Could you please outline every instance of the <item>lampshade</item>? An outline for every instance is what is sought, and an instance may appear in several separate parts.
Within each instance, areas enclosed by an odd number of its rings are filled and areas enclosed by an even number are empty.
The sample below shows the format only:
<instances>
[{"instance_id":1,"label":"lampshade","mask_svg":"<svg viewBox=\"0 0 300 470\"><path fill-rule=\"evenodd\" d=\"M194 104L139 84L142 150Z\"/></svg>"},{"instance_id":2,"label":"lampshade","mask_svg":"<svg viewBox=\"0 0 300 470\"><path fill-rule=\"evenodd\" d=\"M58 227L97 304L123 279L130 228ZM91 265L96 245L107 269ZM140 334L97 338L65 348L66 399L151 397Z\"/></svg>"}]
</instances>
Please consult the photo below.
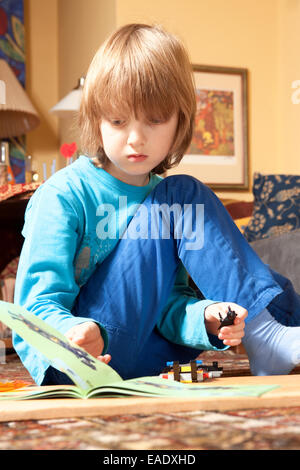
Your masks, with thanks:
<instances>
[{"instance_id":1,"label":"lampshade","mask_svg":"<svg viewBox=\"0 0 300 470\"><path fill-rule=\"evenodd\" d=\"M79 111L81 100L83 87L85 78L81 77L78 81L78 83L76 87L63 98L54 106L50 110L50 112L55 114L61 117L66 117L70 114Z\"/></svg>"},{"instance_id":2,"label":"lampshade","mask_svg":"<svg viewBox=\"0 0 300 470\"><path fill-rule=\"evenodd\" d=\"M24 89L18 80L13 71L5 60L0 59L0 79L5 85L4 89L5 91L4 96L0 104L0 139L19 136L25 134L38 126L40 122L37 112L33 106Z\"/></svg>"}]
</instances>

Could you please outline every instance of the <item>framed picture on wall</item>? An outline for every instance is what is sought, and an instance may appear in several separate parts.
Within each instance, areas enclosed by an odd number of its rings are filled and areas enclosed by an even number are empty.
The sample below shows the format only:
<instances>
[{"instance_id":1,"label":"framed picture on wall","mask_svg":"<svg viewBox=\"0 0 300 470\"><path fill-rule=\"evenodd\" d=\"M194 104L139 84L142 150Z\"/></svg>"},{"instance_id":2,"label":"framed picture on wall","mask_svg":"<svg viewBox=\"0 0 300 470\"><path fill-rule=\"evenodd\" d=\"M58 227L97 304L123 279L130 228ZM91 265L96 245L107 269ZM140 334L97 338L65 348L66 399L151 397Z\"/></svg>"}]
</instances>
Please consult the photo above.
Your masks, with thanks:
<instances>
[{"instance_id":1,"label":"framed picture on wall","mask_svg":"<svg viewBox=\"0 0 300 470\"><path fill-rule=\"evenodd\" d=\"M186 154L177 168L175 173L186 173L194 176L214 189L245 189L249 188L248 167L248 118L247 85L247 69L221 67L215 66L193 65L194 76L196 88L197 111L195 121L195 129L191 144Z\"/></svg>"}]
</instances>

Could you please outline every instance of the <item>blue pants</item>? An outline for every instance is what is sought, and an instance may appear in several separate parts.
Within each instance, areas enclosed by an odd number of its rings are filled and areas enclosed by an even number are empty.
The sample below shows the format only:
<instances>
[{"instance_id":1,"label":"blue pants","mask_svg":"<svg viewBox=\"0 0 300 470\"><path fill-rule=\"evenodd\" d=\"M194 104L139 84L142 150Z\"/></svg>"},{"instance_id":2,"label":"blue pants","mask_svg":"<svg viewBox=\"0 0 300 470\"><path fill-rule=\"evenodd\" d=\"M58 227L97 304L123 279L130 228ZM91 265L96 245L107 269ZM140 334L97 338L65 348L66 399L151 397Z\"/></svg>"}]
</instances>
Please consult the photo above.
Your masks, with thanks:
<instances>
[{"instance_id":1,"label":"blue pants","mask_svg":"<svg viewBox=\"0 0 300 470\"><path fill-rule=\"evenodd\" d=\"M181 261L205 298L223 302L230 301L241 305L248 310L248 322L266 307L283 324L300 325L300 297L289 282L262 262L244 238L219 200L210 189L194 178L186 175L167 177L157 185L142 204L147 210L149 224L141 224L141 213L137 212L129 224L125 233L113 251L96 270L87 283L81 290L73 310L74 315L95 319L106 328L109 338L108 352L113 356L110 364L124 379L141 376L158 374L168 360L188 361L198 356L201 351L195 349L174 344L162 337L156 328L156 324L166 304L174 283L179 265ZM163 204L180 206L187 209L178 213L171 211L169 217L160 217L158 207ZM204 221L196 218L196 204L204 206ZM132 237L132 226L135 230L142 225L139 239ZM192 235L196 238L198 229L199 241L191 245ZM170 237L162 236L165 228L170 230ZM160 229L160 237L156 236Z\"/></svg>"}]
</instances>

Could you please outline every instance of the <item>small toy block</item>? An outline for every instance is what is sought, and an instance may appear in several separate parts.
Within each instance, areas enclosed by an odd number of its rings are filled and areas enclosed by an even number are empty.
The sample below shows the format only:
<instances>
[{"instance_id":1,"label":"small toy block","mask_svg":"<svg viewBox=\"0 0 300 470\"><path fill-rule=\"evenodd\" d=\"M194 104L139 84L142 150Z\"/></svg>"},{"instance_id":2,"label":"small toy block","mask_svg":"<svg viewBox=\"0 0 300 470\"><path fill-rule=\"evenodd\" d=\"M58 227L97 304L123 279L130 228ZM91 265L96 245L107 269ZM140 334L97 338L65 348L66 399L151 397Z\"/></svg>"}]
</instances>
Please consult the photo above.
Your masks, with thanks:
<instances>
[{"instance_id":1,"label":"small toy block","mask_svg":"<svg viewBox=\"0 0 300 470\"><path fill-rule=\"evenodd\" d=\"M191 366L191 376L192 382L198 382L197 367L196 361L194 360L193 360L190 362Z\"/></svg>"},{"instance_id":2,"label":"small toy block","mask_svg":"<svg viewBox=\"0 0 300 470\"><path fill-rule=\"evenodd\" d=\"M195 360L191 360L189 364L181 364L177 361L167 362L167 366L163 370L160 375L160 377L185 383L194 383L201 382L206 379L220 377L222 374L223 368L218 366L218 362L214 361L212 365L208 365L202 364L202 361Z\"/></svg>"},{"instance_id":3,"label":"small toy block","mask_svg":"<svg viewBox=\"0 0 300 470\"><path fill-rule=\"evenodd\" d=\"M175 381L179 381L180 383L180 376L181 368L178 361L176 361L173 363L174 379Z\"/></svg>"}]
</instances>

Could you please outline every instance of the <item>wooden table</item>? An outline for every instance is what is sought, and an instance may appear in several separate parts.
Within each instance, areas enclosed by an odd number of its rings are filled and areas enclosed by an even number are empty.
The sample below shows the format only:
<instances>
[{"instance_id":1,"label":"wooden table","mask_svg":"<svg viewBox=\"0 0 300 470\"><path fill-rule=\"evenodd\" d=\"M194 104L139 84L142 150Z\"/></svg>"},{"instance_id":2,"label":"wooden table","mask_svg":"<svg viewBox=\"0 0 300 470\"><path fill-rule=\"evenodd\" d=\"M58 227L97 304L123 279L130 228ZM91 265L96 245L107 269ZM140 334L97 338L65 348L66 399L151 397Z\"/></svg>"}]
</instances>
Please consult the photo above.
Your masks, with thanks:
<instances>
[{"instance_id":1,"label":"wooden table","mask_svg":"<svg viewBox=\"0 0 300 470\"><path fill-rule=\"evenodd\" d=\"M9 401L0 401L0 421L36 420L41 419L73 418L98 416L111 416L124 414L128 415L138 413L150 414L160 412L166 413L208 410L222 411L235 410L300 406L300 375L287 375L289 376L239 377L227 377L215 379L204 386L245 385L278 385L280 386L258 397L245 396L227 397L179 398L146 398L142 397L110 398L78 399L49 399Z\"/></svg>"}]
</instances>

